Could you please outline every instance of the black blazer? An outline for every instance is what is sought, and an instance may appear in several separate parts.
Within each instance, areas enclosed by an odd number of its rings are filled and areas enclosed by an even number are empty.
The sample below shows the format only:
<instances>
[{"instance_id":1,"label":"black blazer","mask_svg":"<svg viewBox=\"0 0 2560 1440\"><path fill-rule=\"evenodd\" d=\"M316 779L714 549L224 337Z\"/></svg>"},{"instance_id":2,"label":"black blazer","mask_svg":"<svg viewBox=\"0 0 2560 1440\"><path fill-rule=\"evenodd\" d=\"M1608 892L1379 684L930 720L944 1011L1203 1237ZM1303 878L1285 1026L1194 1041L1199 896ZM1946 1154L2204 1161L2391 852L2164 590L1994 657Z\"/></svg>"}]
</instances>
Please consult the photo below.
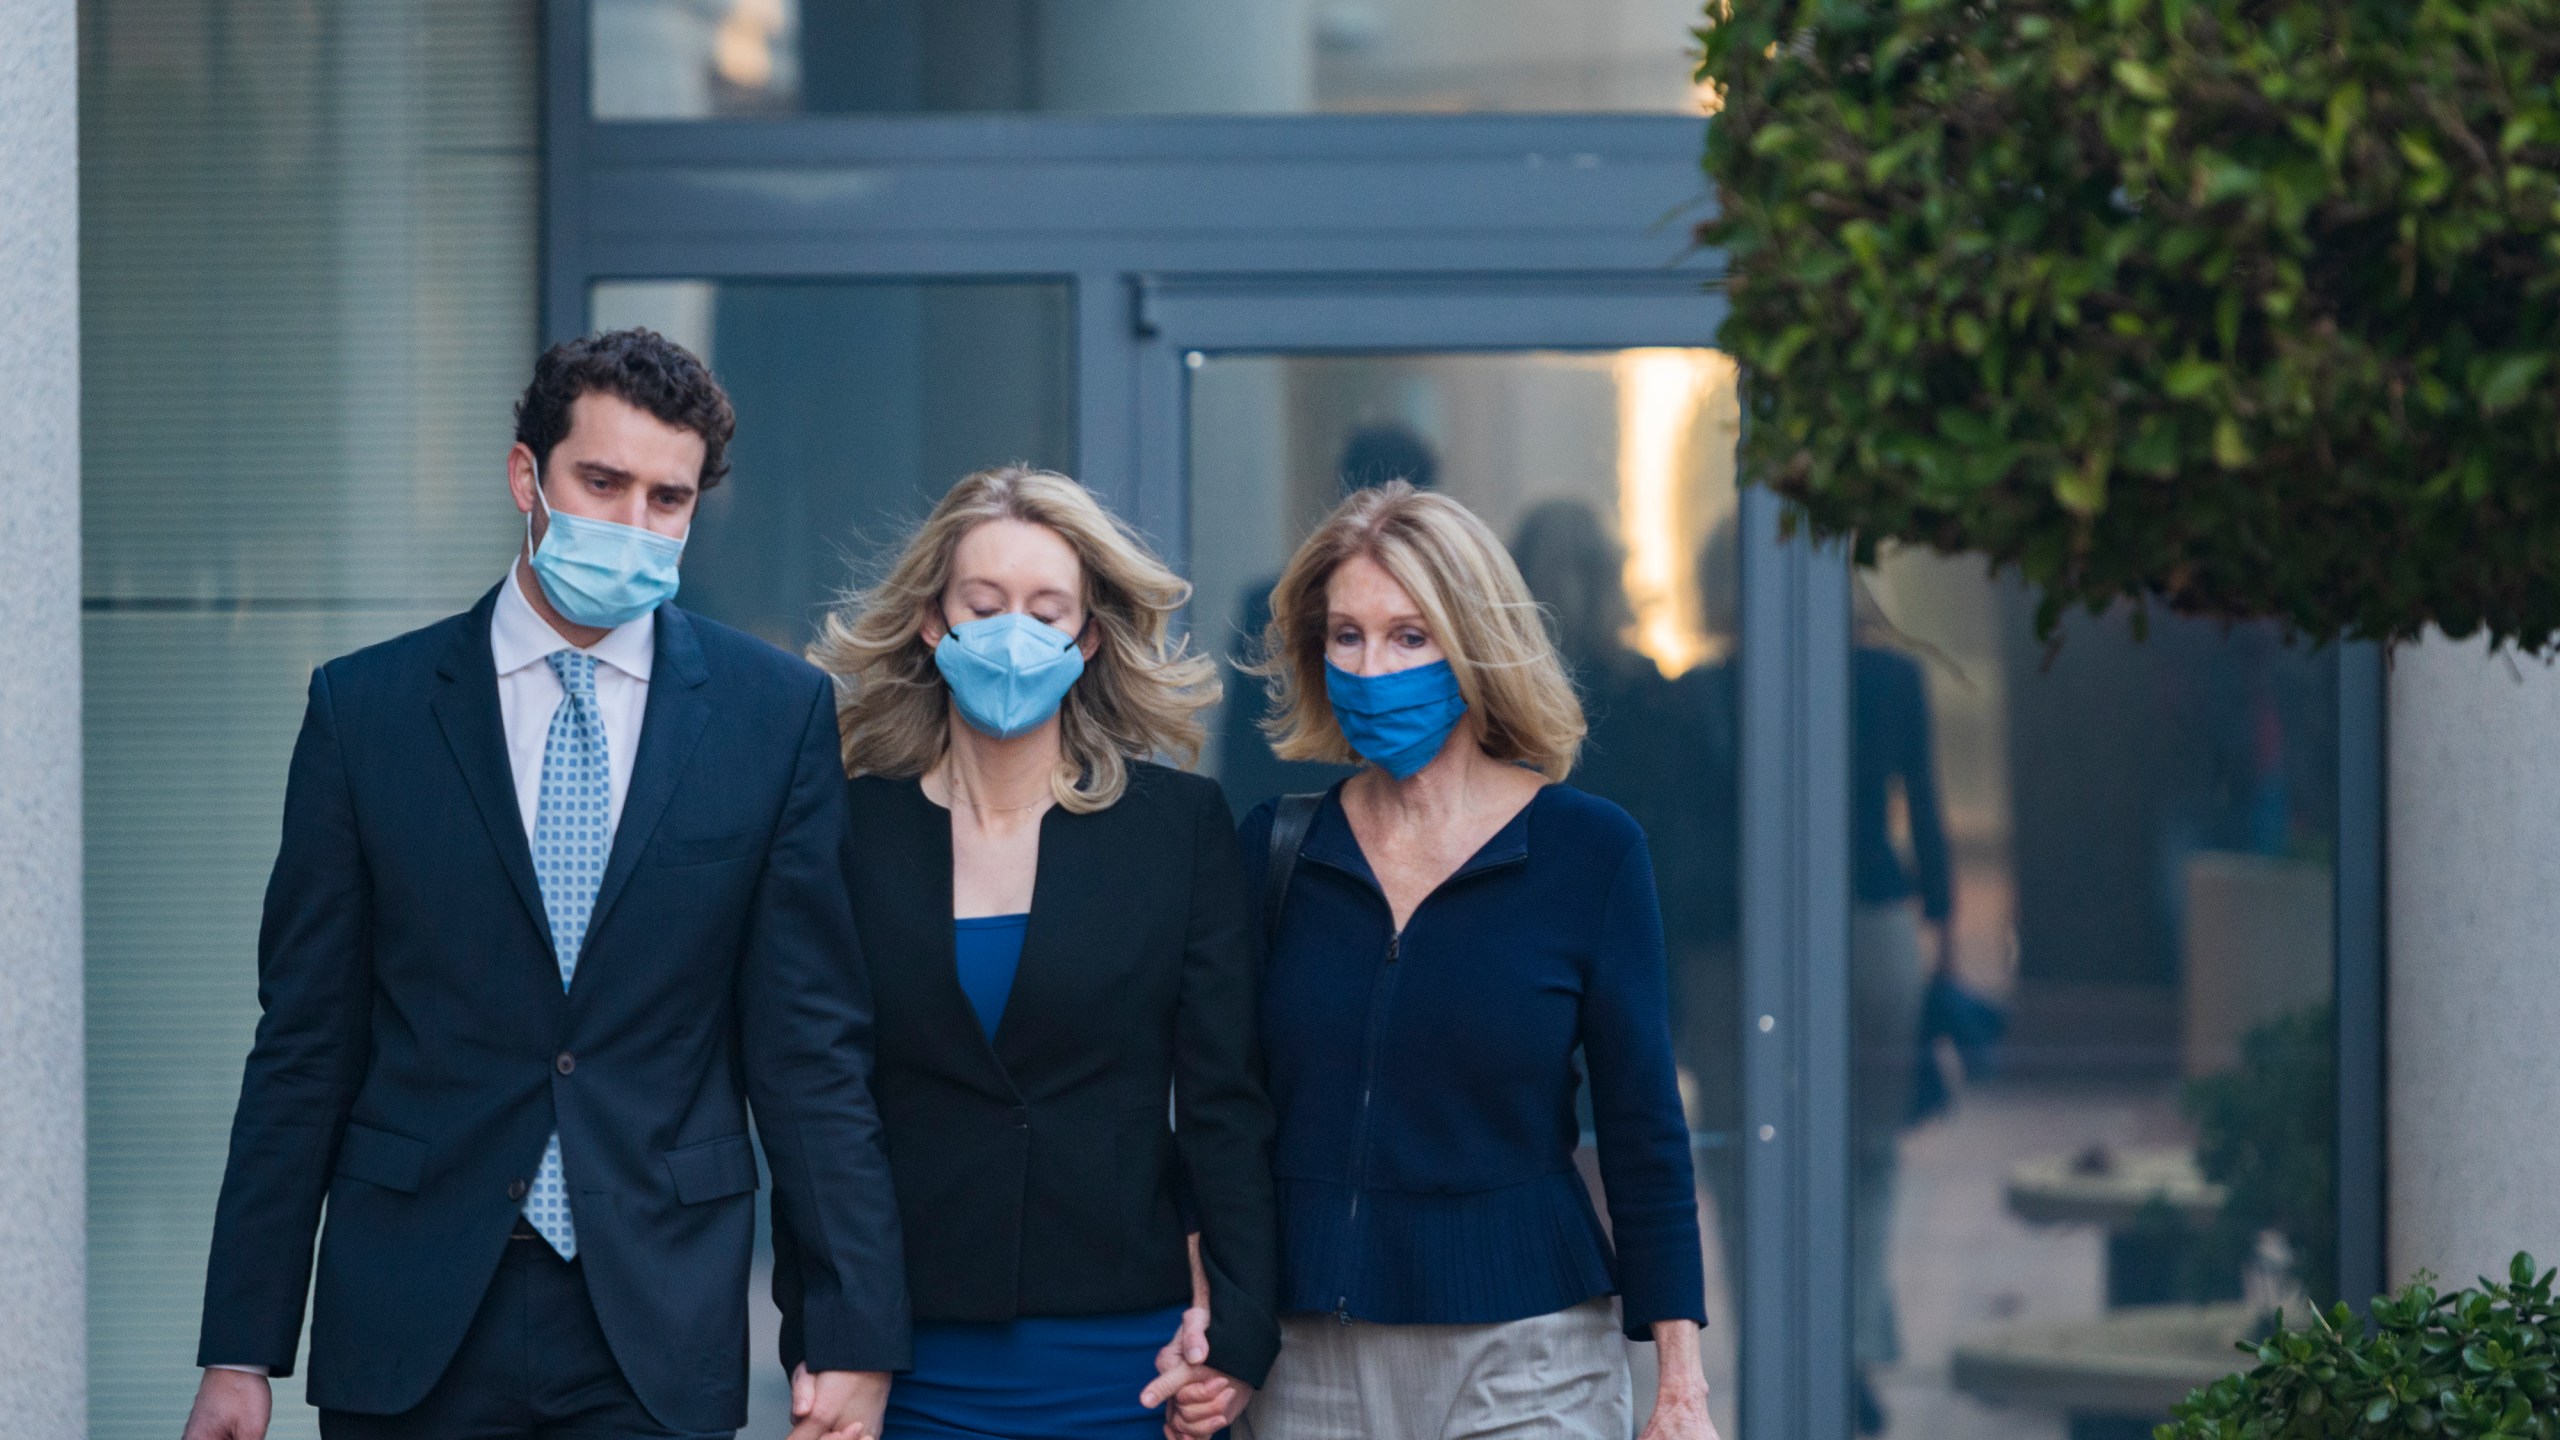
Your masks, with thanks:
<instances>
[{"instance_id":1,"label":"black blazer","mask_svg":"<svg viewBox=\"0 0 2560 1440\"><path fill-rule=\"evenodd\" d=\"M875 1081L906 1239L908 1278L918 1319L969 1321L1119 1312L1185 1303L1190 1294L1185 1225L1175 1201L1179 1171L1195 1204L1212 1299L1211 1364L1258 1386L1276 1353L1277 1230L1270 1164L1273 1118L1264 1087L1255 1013L1259 953L1229 811L1214 782L1153 764L1133 764L1125 797L1101 813L1044 815L1034 896L1020 968L992 1044L958 983L954 953L950 816L911 779L852 779L848 884L878 1007L880 1046ZM798 1280L785 1243L777 1246L776 1297L785 1311L784 1364L797 1359Z\"/></svg>"},{"instance_id":2,"label":"black blazer","mask_svg":"<svg viewBox=\"0 0 2560 1440\"><path fill-rule=\"evenodd\" d=\"M562 990L505 748L489 636L494 590L468 613L329 663L317 672L289 773L281 847L266 898L258 964L263 1015L246 1067L212 1241L198 1363L253 1363L291 1372L324 1198L307 1394L328 1409L393 1414L419 1403L453 1357L493 1275L550 1133L560 1132L586 1283L619 1366L648 1410L672 1430L725 1431L744 1425L748 1282L759 1176L747 1130L751 1102L773 1173L777 1216L801 1234L809 1357L823 1368L898 1369L910 1359L897 1222L869 1081L870 1001L841 878L845 809L831 686L818 671L758 641L668 607L658 612L654 669L633 774L573 986Z\"/></svg>"}]
</instances>

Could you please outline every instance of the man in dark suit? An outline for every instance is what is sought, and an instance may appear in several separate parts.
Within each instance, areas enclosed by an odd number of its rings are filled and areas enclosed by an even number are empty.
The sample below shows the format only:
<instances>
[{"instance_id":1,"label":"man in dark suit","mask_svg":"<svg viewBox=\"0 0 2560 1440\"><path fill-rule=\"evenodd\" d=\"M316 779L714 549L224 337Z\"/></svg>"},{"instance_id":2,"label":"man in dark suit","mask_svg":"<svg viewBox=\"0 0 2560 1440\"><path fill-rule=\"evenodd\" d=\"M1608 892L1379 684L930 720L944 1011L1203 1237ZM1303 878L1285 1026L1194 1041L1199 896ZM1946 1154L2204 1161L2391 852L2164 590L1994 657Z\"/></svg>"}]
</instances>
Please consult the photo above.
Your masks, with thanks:
<instances>
[{"instance_id":1,"label":"man in dark suit","mask_svg":"<svg viewBox=\"0 0 2560 1440\"><path fill-rule=\"evenodd\" d=\"M759 1172L747 1131L750 1104L774 1179L774 1217L802 1256L808 1378L795 1387L795 1440L876 1436L890 1372L909 1361L900 1229L869 1084L870 1008L842 875L846 801L831 684L818 671L760 642L665 604L700 491L720 480L734 416L701 362L659 335L634 330L564 343L543 356L519 409L508 481L529 533L510 575L467 613L322 666L294 754L260 941L261 1022L247 1063L211 1250L199 1359L206 1368L186 1440L260 1440L269 1419L268 1379L292 1368L324 1199L307 1389L328 1440L730 1436L745 1420L746 1302Z\"/></svg>"}]
</instances>

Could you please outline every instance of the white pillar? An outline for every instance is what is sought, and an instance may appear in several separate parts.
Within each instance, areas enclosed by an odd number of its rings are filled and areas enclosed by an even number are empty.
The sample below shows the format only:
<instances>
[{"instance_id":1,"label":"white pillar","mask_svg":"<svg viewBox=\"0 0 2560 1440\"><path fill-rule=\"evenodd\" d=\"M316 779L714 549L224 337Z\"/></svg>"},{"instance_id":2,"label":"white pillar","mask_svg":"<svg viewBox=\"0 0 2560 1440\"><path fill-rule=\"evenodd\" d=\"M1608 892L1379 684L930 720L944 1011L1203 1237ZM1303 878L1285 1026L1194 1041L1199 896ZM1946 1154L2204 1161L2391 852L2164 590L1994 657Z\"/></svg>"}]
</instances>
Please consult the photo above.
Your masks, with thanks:
<instances>
[{"instance_id":1,"label":"white pillar","mask_svg":"<svg viewBox=\"0 0 2560 1440\"><path fill-rule=\"evenodd\" d=\"M2399 651L2390 676L2388 1097L2389 1279L2396 1286L2421 1267L2437 1273L2446 1288L2502 1275L2513 1251L2528 1248L2547 1266L2560 1262L2560 1146L2551 1143L2554 1096L2560 1096L2560 668L2437 637Z\"/></svg>"},{"instance_id":2,"label":"white pillar","mask_svg":"<svg viewBox=\"0 0 2560 1440\"><path fill-rule=\"evenodd\" d=\"M87 1434L85 1331L85 1134L83 1088L78 243L75 0L0 0L0 1098L0 1407L0 1429L33 1440L74 1440Z\"/></svg>"}]
</instances>

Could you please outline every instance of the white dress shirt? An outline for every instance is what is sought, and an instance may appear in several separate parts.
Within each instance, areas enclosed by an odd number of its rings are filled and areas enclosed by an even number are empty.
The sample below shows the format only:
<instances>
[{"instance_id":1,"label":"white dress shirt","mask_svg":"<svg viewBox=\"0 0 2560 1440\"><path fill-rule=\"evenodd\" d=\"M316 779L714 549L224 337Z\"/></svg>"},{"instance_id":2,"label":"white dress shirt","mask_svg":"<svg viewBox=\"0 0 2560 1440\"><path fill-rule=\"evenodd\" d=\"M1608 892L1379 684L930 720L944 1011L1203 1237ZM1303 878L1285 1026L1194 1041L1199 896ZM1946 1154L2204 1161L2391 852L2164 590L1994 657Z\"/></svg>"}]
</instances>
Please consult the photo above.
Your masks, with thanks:
<instances>
[{"instance_id":1,"label":"white dress shirt","mask_svg":"<svg viewBox=\"0 0 2560 1440\"><path fill-rule=\"evenodd\" d=\"M496 672L502 723L522 822L529 841L535 829L542 763L551 723L566 694L546 657L555 652L576 647L537 613L520 588L532 580L520 558L502 587L491 618L490 640ZM610 770L609 830L618 830L639 743L653 663L655 611L610 631L587 650L598 662L595 674L597 703L605 734Z\"/></svg>"},{"instance_id":2,"label":"white dress shirt","mask_svg":"<svg viewBox=\"0 0 2560 1440\"><path fill-rule=\"evenodd\" d=\"M521 817L530 842L536 823L542 761L552 720L566 693L546 659L553 652L576 647L535 611L520 587L531 580L520 557L500 590L491 619L490 642L496 670L502 725ZM609 827L618 830L642 727L654 654L654 611L607 633L588 651L595 657L597 702L605 732L610 770ZM225 1364L208 1367L266 1376L266 1366Z\"/></svg>"}]
</instances>

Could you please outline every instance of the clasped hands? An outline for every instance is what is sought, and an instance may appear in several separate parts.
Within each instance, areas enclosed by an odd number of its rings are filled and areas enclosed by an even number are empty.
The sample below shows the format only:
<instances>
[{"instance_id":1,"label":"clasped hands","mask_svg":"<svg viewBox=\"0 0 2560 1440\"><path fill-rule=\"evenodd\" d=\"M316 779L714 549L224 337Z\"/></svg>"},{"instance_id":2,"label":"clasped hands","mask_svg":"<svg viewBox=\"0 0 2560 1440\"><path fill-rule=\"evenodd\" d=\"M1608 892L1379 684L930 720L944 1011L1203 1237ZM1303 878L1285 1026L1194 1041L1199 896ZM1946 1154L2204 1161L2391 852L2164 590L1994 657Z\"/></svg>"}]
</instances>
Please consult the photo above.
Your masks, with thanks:
<instances>
[{"instance_id":1,"label":"clasped hands","mask_svg":"<svg viewBox=\"0 0 2560 1440\"><path fill-rule=\"evenodd\" d=\"M793 1427L787 1440L880 1440L891 1376L885 1371L823 1371L812 1374L803 1363L794 1367L791 1378Z\"/></svg>"},{"instance_id":2,"label":"clasped hands","mask_svg":"<svg viewBox=\"0 0 2560 1440\"><path fill-rule=\"evenodd\" d=\"M1141 1403L1149 1409L1164 1406L1166 1413L1164 1432L1166 1440L1207 1440L1235 1422L1253 1396L1253 1388L1207 1364L1209 1310L1197 1305L1187 1308L1176 1334L1157 1354L1158 1377L1141 1392Z\"/></svg>"}]
</instances>

